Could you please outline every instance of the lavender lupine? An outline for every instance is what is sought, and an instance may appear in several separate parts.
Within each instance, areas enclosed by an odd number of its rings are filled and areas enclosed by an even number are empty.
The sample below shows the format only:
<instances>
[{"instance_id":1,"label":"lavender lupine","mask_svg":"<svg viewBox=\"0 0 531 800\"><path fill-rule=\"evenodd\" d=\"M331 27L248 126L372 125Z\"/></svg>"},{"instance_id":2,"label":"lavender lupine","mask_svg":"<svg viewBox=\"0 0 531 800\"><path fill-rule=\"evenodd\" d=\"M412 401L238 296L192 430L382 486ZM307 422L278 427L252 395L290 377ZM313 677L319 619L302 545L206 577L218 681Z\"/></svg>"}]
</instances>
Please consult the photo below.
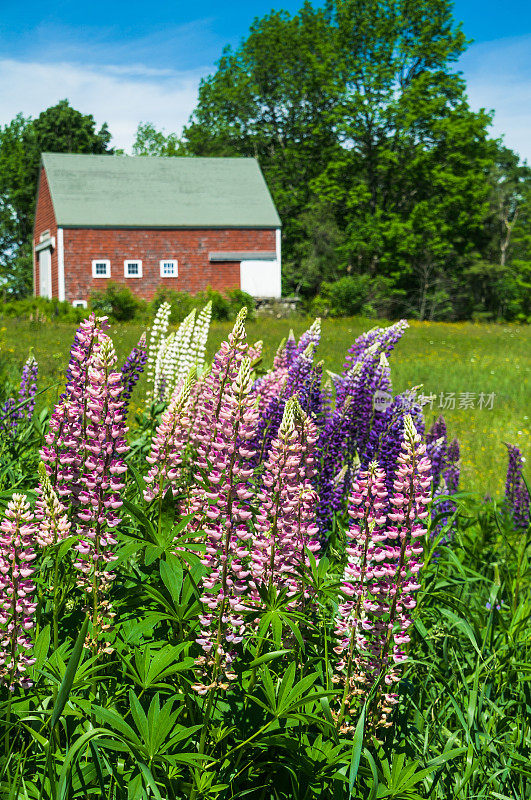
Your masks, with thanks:
<instances>
[{"instance_id":1,"label":"lavender lupine","mask_svg":"<svg viewBox=\"0 0 531 800\"><path fill-rule=\"evenodd\" d=\"M191 369L179 392L175 394L163 414L159 425L153 438L150 453L146 460L151 466L148 474L144 479L148 486L143 491L145 502L150 502L158 498L161 502L167 490L171 487L175 495L179 492L186 448L188 443L190 424L189 401L191 388L195 379L195 369Z\"/></svg>"},{"instance_id":2,"label":"lavender lupine","mask_svg":"<svg viewBox=\"0 0 531 800\"><path fill-rule=\"evenodd\" d=\"M22 369L20 386L17 400L10 398L5 402L0 410L0 433L7 434L12 437L17 435L20 423L25 420L31 420L35 405L35 399L37 387L38 369L38 363L31 354Z\"/></svg>"},{"instance_id":3,"label":"lavender lupine","mask_svg":"<svg viewBox=\"0 0 531 800\"><path fill-rule=\"evenodd\" d=\"M297 575L298 568L308 563L305 549L315 552L319 551L318 532L315 515L317 498L310 481L314 471L314 451L317 438L316 426L302 410L296 398L290 398L287 402L277 436L273 441L265 464L261 487L257 495L260 507L255 526L256 533L253 542L250 588L250 596L254 603L260 603L258 585L274 586L278 589L286 589L288 597L292 597L302 590L302 585Z\"/></svg>"},{"instance_id":4,"label":"lavender lupine","mask_svg":"<svg viewBox=\"0 0 531 800\"><path fill-rule=\"evenodd\" d=\"M443 416L439 416L439 418L435 421L426 435L427 451L432 464L433 492L438 488L442 475L443 468L446 464L447 448L448 448L446 423Z\"/></svg>"},{"instance_id":5,"label":"lavender lupine","mask_svg":"<svg viewBox=\"0 0 531 800\"><path fill-rule=\"evenodd\" d=\"M98 640L102 632L106 631L113 616L112 608L106 595L108 587L114 576L110 568L115 559L114 548L117 543L114 531L121 520L116 513L123 504L120 492L125 487L124 474L127 469L122 459L129 449L125 437L127 431L123 409L121 373L115 371L116 356L112 342L106 334L101 334L99 346L92 354L87 365L88 385L86 390L88 395L83 460L83 471L79 478L81 489L78 495L79 508L77 514L79 540L75 547L77 559L74 565L79 571L78 585L92 598L92 645L94 650L102 649L108 651Z\"/></svg>"},{"instance_id":6,"label":"lavender lupine","mask_svg":"<svg viewBox=\"0 0 531 800\"><path fill-rule=\"evenodd\" d=\"M523 469L524 459L522 454L518 447L514 445L506 443L509 457L505 489L505 499L515 527L519 530L526 530L529 525L531 520L530 497L523 475Z\"/></svg>"},{"instance_id":7,"label":"lavender lupine","mask_svg":"<svg viewBox=\"0 0 531 800\"><path fill-rule=\"evenodd\" d=\"M205 653L196 663L200 669L201 679L193 688L201 695L216 687L227 688L229 682L235 679L232 663L235 657L234 645L242 641L245 625L242 614L246 609L249 550L252 534L248 523L253 514L249 502L253 495L250 479L253 473L250 461L254 453L250 443L255 433L258 416L252 393L251 361L244 357L234 383L225 386L217 416L212 419L213 434L203 429L197 450L196 463L197 472L191 494L190 511L195 514L195 526L200 525L206 536L206 551L203 562L207 572L202 581L201 603L207 608L200 618L201 631L197 641Z\"/></svg>"},{"instance_id":8,"label":"lavender lupine","mask_svg":"<svg viewBox=\"0 0 531 800\"><path fill-rule=\"evenodd\" d=\"M93 313L89 318L83 321L76 332L68 369L69 379L60 401L55 407L51 417L44 445L41 451L41 458L45 465L53 487L60 497L71 497L77 504L77 496L81 488L79 480L84 467L84 452L86 433L89 377L87 368L100 346L100 342L108 325L105 318L97 318Z\"/></svg>"},{"instance_id":9,"label":"lavender lupine","mask_svg":"<svg viewBox=\"0 0 531 800\"><path fill-rule=\"evenodd\" d=\"M402 319L396 323L386 328L382 328L376 327L360 335L348 351L343 368L343 375L347 374L357 361L362 359L368 348L377 345L378 350L385 353L388 356L407 328L408 326L407 320Z\"/></svg>"},{"instance_id":10,"label":"lavender lupine","mask_svg":"<svg viewBox=\"0 0 531 800\"><path fill-rule=\"evenodd\" d=\"M36 661L29 654L33 646L29 633L34 626L34 617L36 605L32 597L36 587L31 579L34 572L32 564L36 556L34 548L35 530L32 512L25 496L21 494L14 494L6 509L5 515L0 525L0 679L12 692L17 684L29 688L32 684L27 674L27 668Z\"/></svg>"},{"instance_id":11,"label":"lavender lupine","mask_svg":"<svg viewBox=\"0 0 531 800\"><path fill-rule=\"evenodd\" d=\"M124 410L128 406L132 393L140 377L143 372L147 361L146 334L143 332L138 343L133 349L125 361L121 369L123 389L122 398L124 402Z\"/></svg>"}]
</instances>

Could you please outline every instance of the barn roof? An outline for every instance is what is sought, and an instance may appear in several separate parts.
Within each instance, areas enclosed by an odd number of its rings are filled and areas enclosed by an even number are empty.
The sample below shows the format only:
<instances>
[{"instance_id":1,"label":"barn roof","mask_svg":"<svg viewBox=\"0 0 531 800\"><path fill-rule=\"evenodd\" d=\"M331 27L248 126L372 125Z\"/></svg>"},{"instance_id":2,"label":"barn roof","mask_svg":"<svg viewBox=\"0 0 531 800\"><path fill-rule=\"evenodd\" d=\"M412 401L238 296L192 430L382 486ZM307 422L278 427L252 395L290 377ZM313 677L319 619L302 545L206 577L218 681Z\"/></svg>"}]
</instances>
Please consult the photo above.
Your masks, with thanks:
<instances>
[{"instance_id":1,"label":"barn roof","mask_svg":"<svg viewBox=\"0 0 531 800\"><path fill-rule=\"evenodd\" d=\"M215 158L90 155L43 153L42 157L58 225L66 227L183 228L217 228L232 227L265 228L280 227L281 223L258 163L254 158Z\"/></svg>"}]
</instances>

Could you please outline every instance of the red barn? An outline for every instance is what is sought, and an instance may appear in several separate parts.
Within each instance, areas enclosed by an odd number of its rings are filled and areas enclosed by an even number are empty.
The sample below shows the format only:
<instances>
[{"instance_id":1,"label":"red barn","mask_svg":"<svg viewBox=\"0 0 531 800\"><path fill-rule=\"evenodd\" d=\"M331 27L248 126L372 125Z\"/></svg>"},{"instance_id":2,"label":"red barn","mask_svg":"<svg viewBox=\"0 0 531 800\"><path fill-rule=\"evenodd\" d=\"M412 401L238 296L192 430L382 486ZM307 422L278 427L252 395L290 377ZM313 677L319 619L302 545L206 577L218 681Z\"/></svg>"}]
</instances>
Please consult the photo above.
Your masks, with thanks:
<instances>
[{"instance_id":1,"label":"red barn","mask_svg":"<svg viewBox=\"0 0 531 800\"><path fill-rule=\"evenodd\" d=\"M150 300L160 286L193 293L210 286L221 292L238 287L256 297L281 297L280 220L257 162L251 158L180 158L60 154L44 153L41 163L34 229L34 294L86 306L91 291L104 288L109 280L125 284L137 295Z\"/></svg>"}]
</instances>

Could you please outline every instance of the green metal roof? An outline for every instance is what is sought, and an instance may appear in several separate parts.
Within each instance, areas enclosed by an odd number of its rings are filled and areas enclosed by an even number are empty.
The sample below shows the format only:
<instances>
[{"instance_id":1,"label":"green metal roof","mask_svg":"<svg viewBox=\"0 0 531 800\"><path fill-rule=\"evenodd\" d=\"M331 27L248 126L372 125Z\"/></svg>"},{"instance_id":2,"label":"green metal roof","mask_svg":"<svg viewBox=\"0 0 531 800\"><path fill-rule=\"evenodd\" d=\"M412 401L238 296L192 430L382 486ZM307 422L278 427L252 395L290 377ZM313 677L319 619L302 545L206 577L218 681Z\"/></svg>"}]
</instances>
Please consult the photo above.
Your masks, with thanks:
<instances>
[{"instance_id":1,"label":"green metal roof","mask_svg":"<svg viewBox=\"0 0 531 800\"><path fill-rule=\"evenodd\" d=\"M42 157L58 225L66 227L183 228L203 227L207 228L242 227L273 228L280 227L281 223L257 161L250 158L140 157L43 153Z\"/></svg>"}]
</instances>

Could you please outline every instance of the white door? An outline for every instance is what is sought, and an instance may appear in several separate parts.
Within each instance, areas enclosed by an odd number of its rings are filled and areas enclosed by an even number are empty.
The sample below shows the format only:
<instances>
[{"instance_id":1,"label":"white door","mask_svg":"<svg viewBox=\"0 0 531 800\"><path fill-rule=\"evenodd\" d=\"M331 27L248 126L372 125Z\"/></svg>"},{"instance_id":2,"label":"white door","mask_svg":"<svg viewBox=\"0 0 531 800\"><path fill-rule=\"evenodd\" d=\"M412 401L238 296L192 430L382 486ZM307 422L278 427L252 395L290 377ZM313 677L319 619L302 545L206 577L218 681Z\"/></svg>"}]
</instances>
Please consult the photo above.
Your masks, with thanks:
<instances>
[{"instance_id":1,"label":"white door","mask_svg":"<svg viewBox=\"0 0 531 800\"><path fill-rule=\"evenodd\" d=\"M41 297L52 298L51 272L51 250L49 247L39 251L39 294Z\"/></svg>"},{"instance_id":2,"label":"white door","mask_svg":"<svg viewBox=\"0 0 531 800\"><path fill-rule=\"evenodd\" d=\"M281 298L281 274L280 265L277 260L265 261L267 260L249 260L247 261L242 261L240 267L240 285L241 289L256 298Z\"/></svg>"}]
</instances>

